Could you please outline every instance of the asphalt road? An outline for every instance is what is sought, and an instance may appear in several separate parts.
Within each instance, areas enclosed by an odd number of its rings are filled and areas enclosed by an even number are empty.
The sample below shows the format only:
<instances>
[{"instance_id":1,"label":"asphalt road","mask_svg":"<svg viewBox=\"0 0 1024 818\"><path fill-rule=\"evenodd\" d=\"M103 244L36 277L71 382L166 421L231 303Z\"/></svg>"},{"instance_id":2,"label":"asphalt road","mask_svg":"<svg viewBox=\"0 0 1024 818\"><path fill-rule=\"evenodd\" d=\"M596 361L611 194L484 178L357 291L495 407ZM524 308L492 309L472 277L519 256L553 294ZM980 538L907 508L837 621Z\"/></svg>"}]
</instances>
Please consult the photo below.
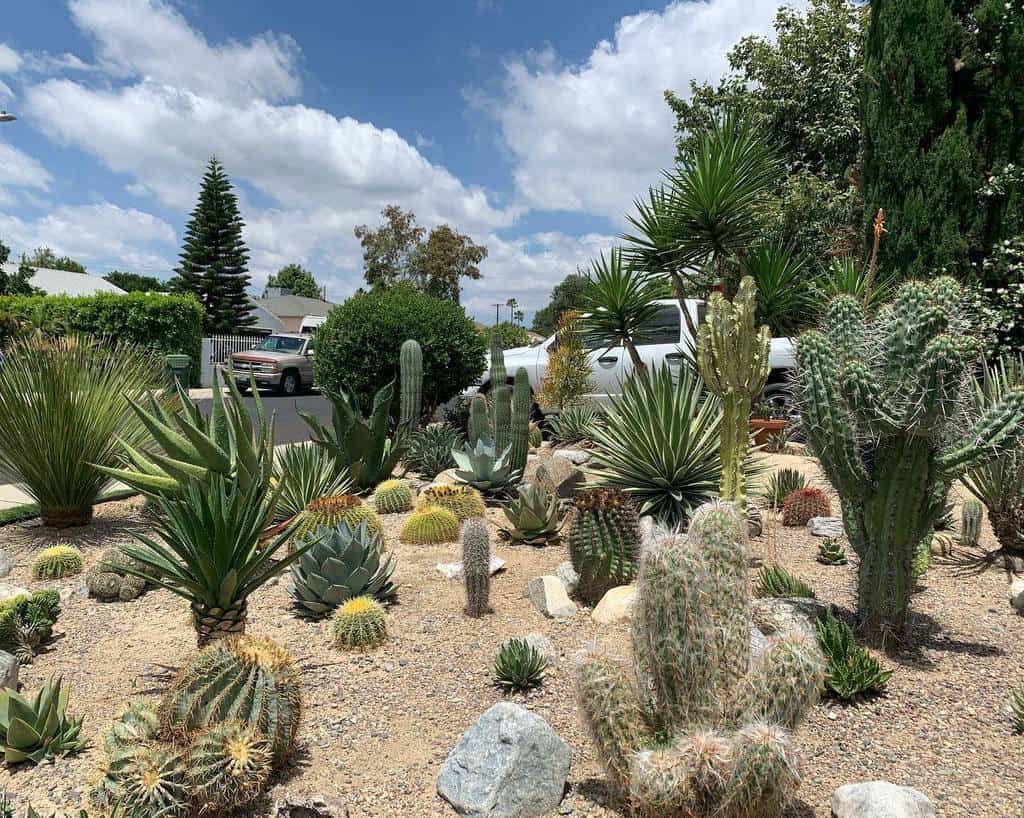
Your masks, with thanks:
<instances>
[{"instance_id":1,"label":"asphalt road","mask_svg":"<svg viewBox=\"0 0 1024 818\"><path fill-rule=\"evenodd\" d=\"M273 413L275 420L275 444L291 443L309 440L309 428L298 414L299 410L313 414L323 423L329 424L331 416L331 404L326 398L318 394L307 394L290 398L270 393L260 393L264 411L268 417ZM206 414L211 410L212 399L197 400L200 410ZM255 420L256 415L254 399L246 396L245 400L251 417Z\"/></svg>"}]
</instances>

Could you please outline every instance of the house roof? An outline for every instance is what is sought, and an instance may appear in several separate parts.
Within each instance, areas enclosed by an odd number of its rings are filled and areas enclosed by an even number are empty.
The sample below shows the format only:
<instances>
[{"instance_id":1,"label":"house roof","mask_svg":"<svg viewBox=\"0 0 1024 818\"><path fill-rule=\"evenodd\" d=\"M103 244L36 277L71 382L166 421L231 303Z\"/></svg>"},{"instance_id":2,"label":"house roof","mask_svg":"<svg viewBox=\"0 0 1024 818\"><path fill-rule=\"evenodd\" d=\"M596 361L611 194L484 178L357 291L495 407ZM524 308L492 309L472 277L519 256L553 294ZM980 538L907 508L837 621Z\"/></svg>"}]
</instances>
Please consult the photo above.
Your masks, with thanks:
<instances>
[{"instance_id":1,"label":"house roof","mask_svg":"<svg viewBox=\"0 0 1024 818\"><path fill-rule=\"evenodd\" d=\"M325 317L335 304L318 299L291 295L255 299L255 304L274 315L287 317L313 315Z\"/></svg>"},{"instance_id":2,"label":"house roof","mask_svg":"<svg viewBox=\"0 0 1024 818\"><path fill-rule=\"evenodd\" d=\"M259 301L254 299L250 299L250 314L256 318L256 329L265 330L276 332L283 330L283 323L279 318L259 303Z\"/></svg>"},{"instance_id":3,"label":"house roof","mask_svg":"<svg viewBox=\"0 0 1024 818\"><path fill-rule=\"evenodd\" d=\"M43 268L32 268L36 271L29 281L32 286L38 288L48 295L86 296L101 293L125 294L122 289L97 276L81 273ZM20 263L8 262L3 265L4 272L10 275L17 273Z\"/></svg>"}]
</instances>

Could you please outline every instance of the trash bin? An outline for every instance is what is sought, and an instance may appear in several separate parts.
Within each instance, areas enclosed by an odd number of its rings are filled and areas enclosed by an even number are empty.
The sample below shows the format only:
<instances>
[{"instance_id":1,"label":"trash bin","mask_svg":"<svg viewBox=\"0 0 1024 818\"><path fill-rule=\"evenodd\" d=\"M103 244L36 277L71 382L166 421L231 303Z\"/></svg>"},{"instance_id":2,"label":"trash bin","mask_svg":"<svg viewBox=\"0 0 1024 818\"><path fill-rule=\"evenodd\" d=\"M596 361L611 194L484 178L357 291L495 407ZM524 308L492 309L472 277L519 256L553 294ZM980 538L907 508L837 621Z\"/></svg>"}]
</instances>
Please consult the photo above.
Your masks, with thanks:
<instances>
[{"instance_id":1,"label":"trash bin","mask_svg":"<svg viewBox=\"0 0 1024 818\"><path fill-rule=\"evenodd\" d=\"M191 360L188 355L180 354L169 354L164 357L165 367L165 374L168 384L172 384L175 379L181 384L183 388L187 389L189 385L189 378L190 374Z\"/></svg>"}]
</instances>

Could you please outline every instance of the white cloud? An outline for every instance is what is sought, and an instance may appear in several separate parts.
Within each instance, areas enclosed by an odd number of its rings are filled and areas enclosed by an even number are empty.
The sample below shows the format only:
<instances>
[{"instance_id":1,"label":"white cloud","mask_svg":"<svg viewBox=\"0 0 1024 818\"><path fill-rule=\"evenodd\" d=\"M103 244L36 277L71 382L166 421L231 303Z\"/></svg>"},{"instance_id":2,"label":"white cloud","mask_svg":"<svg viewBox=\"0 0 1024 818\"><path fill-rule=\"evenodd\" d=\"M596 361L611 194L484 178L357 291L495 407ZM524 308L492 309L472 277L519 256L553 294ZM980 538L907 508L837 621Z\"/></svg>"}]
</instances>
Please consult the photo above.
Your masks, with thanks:
<instances>
[{"instance_id":1,"label":"white cloud","mask_svg":"<svg viewBox=\"0 0 1024 818\"><path fill-rule=\"evenodd\" d=\"M128 267L131 271L164 274L172 269L176 237L173 228L166 222L148 213L106 202L96 204L59 206L39 218L26 220L10 215L0 214L0 235L15 253L28 252L39 246L50 246L58 255L68 255L92 268Z\"/></svg>"},{"instance_id":2,"label":"white cloud","mask_svg":"<svg viewBox=\"0 0 1024 818\"><path fill-rule=\"evenodd\" d=\"M0 43L0 73L13 73L17 71L21 63L22 59L18 52L3 43Z\"/></svg>"},{"instance_id":3,"label":"white cloud","mask_svg":"<svg viewBox=\"0 0 1024 818\"><path fill-rule=\"evenodd\" d=\"M514 158L516 191L533 208L590 212L618 220L631 208L632 200L658 181L660 170L672 162L674 153L673 118L662 96L666 88L688 94L690 80L718 79L728 69L726 53L739 38L748 34L770 34L779 0L677 0L660 12L644 12L620 19L613 40L599 42L585 62L577 65L562 65L550 48L506 63L504 95L485 104L499 124L503 140Z\"/></svg>"},{"instance_id":4,"label":"white cloud","mask_svg":"<svg viewBox=\"0 0 1024 818\"><path fill-rule=\"evenodd\" d=\"M36 160L8 143L0 141L0 186L32 188L45 191L49 189L52 178L51 174Z\"/></svg>"}]
</instances>

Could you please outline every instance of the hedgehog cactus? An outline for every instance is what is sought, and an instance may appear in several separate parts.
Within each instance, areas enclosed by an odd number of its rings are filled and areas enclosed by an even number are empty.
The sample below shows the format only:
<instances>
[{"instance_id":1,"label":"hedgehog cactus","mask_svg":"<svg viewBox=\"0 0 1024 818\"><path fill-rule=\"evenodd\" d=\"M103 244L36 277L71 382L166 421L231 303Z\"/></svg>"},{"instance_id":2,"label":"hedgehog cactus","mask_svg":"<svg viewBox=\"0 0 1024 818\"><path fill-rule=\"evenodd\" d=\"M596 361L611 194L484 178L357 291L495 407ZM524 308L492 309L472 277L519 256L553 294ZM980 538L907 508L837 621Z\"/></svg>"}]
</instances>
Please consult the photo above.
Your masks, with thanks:
<instances>
[{"instance_id":1,"label":"hedgehog cactus","mask_svg":"<svg viewBox=\"0 0 1024 818\"><path fill-rule=\"evenodd\" d=\"M466 521L462 529L462 554L463 570L467 602L466 612L470 617L479 618L489 610L490 568L490 540L487 522L481 518L474 518Z\"/></svg>"},{"instance_id":2,"label":"hedgehog cactus","mask_svg":"<svg viewBox=\"0 0 1024 818\"><path fill-rule=\"evenodd\" d=\"M421 507L434 506L446 509L454 514L460 523L470 518L484 515L486 508L482 497L477 490L468 485L446 484L429 486L422 492L419 503Z\"/></svg>"},{"instance_id":3,"label":"hedgehog cactus","mask_svg":"<svg viewBox=\"0 0 1024 818\"><path fill-rule=\"evenodd\" d=\"M805 526L812 517L831 517L831 505L827 495L822 490L814 488L799 488L786 495L783 501L783 507L782 522L784 526Z\"/></svg>"},{"instance_id":4,"label":"hedgehog cactus","mask_svg":"<svg viewBox=\"0 0 1024 818\"><path fill-rule=\"evenodd\" d=\"M374 509L380 514L386 514L399 513L411 510L413 503L413 494L408 482L403 479L391 479L378 484L373 496Z\"/></svg>"},{"instance_id":5,"label":"hedgehog cactus","mask_svg":"<svg viewBox=\"0 0 1024 818\"><path fill-rule=\"evenodd\" d=\"M601 488L579 492L574 500L575 512L569 534L569 551L573 566L580 578L577 592L586 601L594 605L610 588L631 583L636 573L640 553L641 533L638 513L625 493L617 489Z\"/></svg>"},{"instance_id":6,"label":"hedgehog cactus","mask_svg":"<svg viewBox=\"0 0 1024 818\"><path fill-rule=\"evenodd\" d=\"M808 437L829 480L841 497L844 525L851 545L859 556L858 615L861 628L876 645L903 634L913 581L911 568L919 545L942 514L951 482L968 470L1001 453L1021 437L1024 415L1024 391L1010 390L1002 399L969 419L969 429L958 431L965 416L964 383L978 350L961 307L962 291L952 278L939 278L929 283L910 282L902 286L895 300L868 320L856 299L842 295L829 305L824 331L805 332L798 341L797 356L804 403L803 415Z\"/></svg>"},{"instance_id":7,"label":"hedgehog cactus","mask_svg":"<svg viewBox=\"0 0 1024 818\"><path fill-rule=\"evenodd\" d=\"M643 816L777 818L799 783L798 757L790 734L816 699L824 677L823 659L813 638L794 632L772 639L763 653L752 661L749 644L750 610L743 544L745 523L732 505L705 505L694 516L687 536L671 535L653 542L646 552L638 579L633 628L634 669L600 652L585 658L578 669L578 697L583 717L608 774L613 796Z\"/></svg>"},{"instance_id":8,"label":"hedgehog cactus","mask_svg":"<svg viewBox=\"0 0 1024 818\"><path fill-rule=\"evenodd\" d=\"M459 530L459 520L450 510L436 506L420 506L406 521L400 533L400 541L404 543L425 545L452 542L457 538Z\"/></svg>"},{"instance_id":9,"label":"hedgehog cactus","mask_svg":"<svg viewBox=\"0 0 1024 818\"><path fill-rule=\"evenodd\" d=\"M478 394L471 399L468 426L468 442L470 447L475 447L480 438L490 438L490 429L486 399L484 395Z\"/></svg>"},{"instance_id":10,"label":"hedgehog cactus","mask_svg":"<svg viewBox=\"0 0 1024 818\"><path fill-rule=\"evenodd\" d=\"M138 597L144 592L147 584L140 576L126 573L125 568L129 567L140 573L144 573L144 566L126 555L118 548L108 548L101 554L100 561L85 573L85 582L90 595L103 601L129 601Z\"/></svg>"},{"instance_id":11,"label":"hedgehog cactus","mask_svg":"<svg viewBox=\"0 0 1024 818\"><path fill-rule=\"evenodd\" d=\"M980 502L972 497L963 502L961 514L961 540L963 544L972 547L976 547L980 540L982 517L982 506Z\"/></svg>"},{"instance_id":12,"label":"hedgehog cactus","mask_svg":"<svg viewBox=\"0 0 1024 818\"><path fill-rule=\"evenodd\" d=\"M417 341L410 339L403 343L400 350L400 422L407 424L408 431L413 432L418 425L422 410L422 393L423 373L422 350L420 345Z\"/></svg>"},{"instance_id":13,"label":"hedgehog cactus","mask_svg":"<svg viewBox=\"0 0 1024 818\"><path fill-rule=\"evenodd\" d=\"M82 572L84 562L82 553L76 548L63 544L59 544L42 550L36 558L32 567L32 577L37 580L48 580L64 578Z\"/></svg>"},{"instance_id":14,"label":"hedgehog cactus","mask_svg":"<svg viewBox=\"0 0 1024 818\"><path fill-rule=\"evenodd\" d=\"M754 278L747 276L741 280L736 296L731 304L719 293L713 293L707 302L707 319L697 330L697 359L700 373L709 390L720 397L723 413L720 444L722 465L720 498L734 502L742 509L746 505L744 468L749 442L749 423L752 400L761 393L770 370L769 361L770 334L767 326L756 327L757 292Z\"/></svg>"},{"instance_id":15,"label":"hedgehog cactus","mask_svg":"<svg viewBox=\"0 0 1024 818\"><path fill-rule=\"evenodd\" d=\"M288 653L268 638L237 636L215 641L201 651L181 671L164 696L159 709L163 729L170 734L182 736L229 720L258 731L268 743L274 767L278 766L292 753L298 732L302 701L298 667Z\"/></svg>"}]
</instances>

